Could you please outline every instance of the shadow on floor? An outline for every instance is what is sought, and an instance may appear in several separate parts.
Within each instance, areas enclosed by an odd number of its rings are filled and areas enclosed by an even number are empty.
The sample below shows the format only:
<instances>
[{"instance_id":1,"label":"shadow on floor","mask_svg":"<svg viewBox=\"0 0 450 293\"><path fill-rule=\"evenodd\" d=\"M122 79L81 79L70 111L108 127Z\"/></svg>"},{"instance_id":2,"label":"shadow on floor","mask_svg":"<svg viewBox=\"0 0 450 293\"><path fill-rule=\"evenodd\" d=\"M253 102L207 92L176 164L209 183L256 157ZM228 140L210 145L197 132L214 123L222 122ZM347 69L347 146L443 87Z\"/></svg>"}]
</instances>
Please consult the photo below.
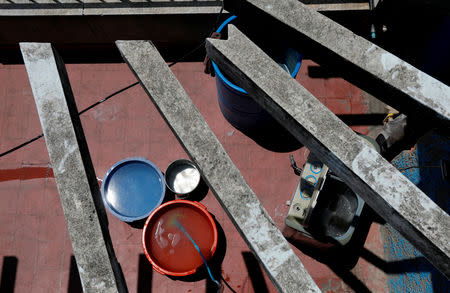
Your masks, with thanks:
<instances>
[{"instance_id":1,"label":"shadow on floor","mask_svg":"<svg viewBox=\"0 0 450 293\"><path fill-rule=\"evenodd\" d=\"M209 187L208 186L202 177L201 177L198 185L193 192L190 193L187 197L188 200L197 201L199 202L205 198L209 191Z\"/></svg>"},{"instance_id":2,"label":"shadow on floor","mask_svg":"<svg viewBox=\"0 0 450 293\"><path fill-rule=\"evenodd\" d=\"M392 160L392 164L446 213L450 213L450 203L448 199L448 190L450 190L450 183L444 162L450 162L450 127L434 129L418 139L413 149L403 151ZM431 291L436 292L450 292L450 281L442 273L423 257L422 253L417 249L395 229L390 225L385 225L384 236L385 253L389 261L388 265L369 253L364 256L370 258L377 266L391 274L388 281L389 289L397 291L404 291L413 286L417 292Z\"/></svg>"},{"instance_id":3,"label":"shadow on floor","mask_svg":"<svg viewBox=\"0 0 450 293\"><path fill-rule=\"evenodd\" d=\"M237 129L245 135L252 139L256 143L260 146L268 150L275 152L290 152L298 149L303 146L297 139L282 126L276 122L268 123L263 127L256 129L249 130L247 129Z\"/></svg>"},{"instance_id":4,"label":"shadow on floor","mask_svg":"<svg viewBox=\"0 0 450 293\"><path fill-rule=\"evenodd\" d=\"M330 242L321 242L317 240L309 238L298 232L288 227L283 228L283 233L289 242L306 254L320 262L324 263L350 287L356 292L370 292L363 282L356 277L350 270L355 266L364 248L363 246L367 237L372 220L369 213L369 209L365 207L361 215L358 225L355 230L352 238L349 243L343 246Z\"/></svg>"},{"instance_id":5,"label":"shadow on floor","mask_svg":"<svg viewBox=\"0 0 450 293\"><path fill-rule=\"evenodd\" d=\"M287 227L283 228L283 233L288 241L303 252L316 260L325 264L350 287L356 292L370 292L369 288L350 271L356 264L360 257L367 261L387 274L394 275L412 273L426 273L435 270L431 265L427 266L423 266L424 261L428 263L423 257L392 261L387 261L379 257L370 251L363 247L365 242L372 222L380 222L379 217L367 206L365 206L361 218L360 222L356 229L352 239L347 245L342 246L329 242L320 242L317 240L309 238ZM432 276L433 288L440 292L441 288L448 288L448 281L447 286Z\"/></svg>"},{"instance_id":6,"label":"shadow on floor","mask_svg":"<svg viewBox=\"0 0 450 293\"><path fill-rule=\"evenodd\" d=\"M198 187L191 193L189 195L186 199L194 201L200 201L204 199L208 193L209 191L209 187L201 177ZM143 229L146 221L148 217L145 218L137 221L126 223L133 228L141 230ZM176 199L182 199L177 197L174 193L167 188L166 189L165 196L163 201L162 204Z\"/></svg>"},{"instance_id":7,"label":"shadow on floor","mask_svg":"<svg viewBox=\"0 0 450 293\"><path fill-rule=\"evenodd\" d=\"M337 114L336 116L340 119L346 124L350 126L356 126L377 125L383 125L383 120L386 116L386 114L380 113L373 113L371 114Z\"/></svg>"},{"instance_id":8,"label":"shadow on floor","mask_svg":"<svg viewBox=\"0 0 450 293\"><path fill-rule=\"evenodd\" d=\"M428 271L424 268L418 267L418 265L425 261L425 257L418 257L411 259L407 259L396 261L387 261L381 258L365 248L363 248L360 256L368 262L372 264L384 272L388 274L399 274L409 272L421 272Z\"/></svg>"},{"instance_id":9,"label":"shadow on floor","mask_svg":"<svg viewBox=\"0 0 450 293\"><path fill-rule=\"evenodd\" d=\"M0 288L0 292L5 293L10 293L14 292L18 263L18 261L17 257L13 256L5 256L4 258L3 256L3 261L1 277Z\"/></svg>"},{"instance_id":10,"label":"shadow on floor","mask_svg":"<svg viewBox=\"0 0 450 293\"><path fill-rule=\"evenodd\" d=\"M146 293L151 292L152 280L153 270L151 265L146 258L144 254L139 254L139 259L137 293ZM68 287L67 293L82 293L83 291L75 258L72 254L70 265L70 271ZM13 292L11 291L5 291L1 290L0 292Z\"/></svg>"},{"instance_id":11,"label":"shadow on floor","mask_svg":"<svg viewBox=\"0 0 450 293\"><path fill-rule=\"evenodd\" d=\"M146 220L148 219L146 218L142 219L137 221L126 223L133 228L141 230L144 228Z\"/></svg>"},{"instance_id":12,"label":"shadow on floor","mask_svg":"<svg viewBox=\"0 0 450 293\"><path fill-rule=\"evenodd\" d=\"M78 269L75 258L72 254L71 258L70 265L70 272L69 277L68 288L67 292L70 293L81 293L83 292Z\"/></svg>"},{"instance_id":13,"label":"shadow on floor","mask_svg":"<svg viewBox=\"0 0 450 293\"><path fill-rule=\"evenodd\" d=\"M259 263L253 253L249 252L242 252L242 253L249 276L251 282L254 290L254 292L264 293L269 292L267 285L264 279L263 273Z\"/></svg>"},{"instance_id":14,"label":"shadow on floor","mask_svg":"<svg viewBox=\"0 0 450 293\"><path fill-rule=\"evenodd\" d=\"M311 78L316 78L325 79L332 78L336 78L343 77L337 73L330 70L325 67L316 65L313 66L308 66L307 68L308 76Z\"/></svg>"},{"instance_id":15,"label":"shadow on floor","mask_svg":"<svg viewBox=\"0 0 450 293\"><path fill-rule=\"evenodd\" d=\"M144 254L140 254L139 257L138 278L137 292L140 293L146 293L151 292L152 283L153 275L153 269L150 263Z\"/></svg>"},{"instance_id":16,"label":"shadow on floor","mask_svg":"<svg viewBox=\"0 0 450 293\"><path fill-rule=\"evenodd\" d=\"M251 139L260 146L268 150L275 152L290 152L298 149L303 146L295 137L282 126L274 121L272 123L268 123L262 127L255 129L246 129L233 126ZM372 125L382 125L382 121L386 116L386 114L342 114L336 116L349 126Z\"/></svg>"}]
</instances>

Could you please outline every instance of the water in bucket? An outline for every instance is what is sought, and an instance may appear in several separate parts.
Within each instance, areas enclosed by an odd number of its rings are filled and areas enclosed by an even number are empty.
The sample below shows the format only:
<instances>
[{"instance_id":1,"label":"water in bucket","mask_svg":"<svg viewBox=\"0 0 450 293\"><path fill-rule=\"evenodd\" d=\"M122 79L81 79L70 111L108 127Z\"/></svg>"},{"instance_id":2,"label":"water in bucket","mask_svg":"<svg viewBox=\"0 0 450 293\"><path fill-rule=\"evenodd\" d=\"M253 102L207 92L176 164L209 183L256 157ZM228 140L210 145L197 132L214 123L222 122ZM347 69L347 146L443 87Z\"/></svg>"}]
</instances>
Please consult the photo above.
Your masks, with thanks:
<instances>
[{"instance_id":1,"label":"water in bucket","mask_svg":"<svg viewBox=\"0 0 450 293\"><path fill-rule=\"evenodd\" d=\"M186 235L175 225L175 220L181 225L197 244L206 260L211 259L211 245L214 241L214 236L211 225L202 213L194 208L189 206L174 206L171 209L154 219L154 224L150 232L146 236L152 238L145 241L150 244L151 254L158 263L162 265L165 269L175 272L182 272L191 270L196 268L203 264L203 260L198 252Z\"/></svg>"}]
</instances>

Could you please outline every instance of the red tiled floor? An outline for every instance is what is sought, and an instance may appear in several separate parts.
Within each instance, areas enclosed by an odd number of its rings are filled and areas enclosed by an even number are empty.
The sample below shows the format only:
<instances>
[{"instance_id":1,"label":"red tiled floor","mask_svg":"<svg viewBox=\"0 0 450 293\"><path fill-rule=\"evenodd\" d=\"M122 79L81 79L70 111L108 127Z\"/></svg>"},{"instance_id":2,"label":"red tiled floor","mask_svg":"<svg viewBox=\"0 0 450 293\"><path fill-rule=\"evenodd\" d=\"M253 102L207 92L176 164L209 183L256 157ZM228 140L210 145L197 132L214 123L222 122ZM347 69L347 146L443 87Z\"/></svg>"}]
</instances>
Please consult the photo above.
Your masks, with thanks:
<instances>
[{"instance_id":1,"label":"red tiled floor","mask_svg":"<svg viewBox=\"0 0 450 293\"><path fill-rule=\"evenodd\" d=\"M45 183L43 189L41 180L37 179L32 180L25 180L21 181L20 186L20 191L18 197L18 201L17 215L32 215L39 216L44 209L43 203L44 205Z\"/></svg>"},{"instance_id":2,"label":"red tiled floor","mask_svg":"<svg viewBox=\"0 0 450 293\"><path fill-rule=\"evenodd\" d=\"M45 293L60 292L60 277L59 270L55 269L39 268L36 272L34 276L32 288L32 292Z\"/></svg>"},{"instance_id":3,"label":"red tiled floor","mask_svg":"<svg viewBox=\"0 0 450 293\"><path fill-rule=\"evenodd\" d=\"M18 181L5 181L0 183L0 192L2 196L0 198L0 214L5 216L9 216L13 219L15 219L19 194L19 186L20 186Z\"/></svg>"},{"instance_id":4,"label":"red tiled floor","mask_svg":"<svg viewBox=\"0 0 450 293\"><path fill-rule=\"evenodd\" d=\"M12 254L14 240L15 232L15 217L12 215L4 213L0 213L0 224L1 222L0 229L0 255L3 256L8 256Z\"/></svg>"},{"instance_id":5,"label":"red tiled floor","mask_svg":"<svg viewBox=\"0 0 450 293\"><path fill-rule=\"evenodd\" d=\"M341 78L337 78L334 77L326 79L325 83L325 87L326 97L329 99L346 99L350 98L352 91L353 87L352 85Z\"/></svg>"},{"instance_id":6,"label":"red tiled floor","mask_svg":"<svg viewBox=\"0 0 450 293\"><path fill-rule=\"evenodd\" d=\"M36 178L31 180L0 181L0 252L1 257L11 255L18 257L16 292L68 292L72 250L54 178ZM138 85L114 97L81 116L82 123L97 176L102 178L110 166L123 158L133 156L143 156L152 161L164 171L171 161L188 156L140 86ZM289 165L289 153L277 153L266 150L227 123L221 114L218 105L214 79L203 74L202 63L180 63L171 68L229 154L278 226L282 226L287 208L286 202L290 199L298 179ZM42 132L25 70L22 65L1 65L0 78L5 87L0 87L0 128L2 135L0 146L2 152ZM206 292L206 279L193 282L174 280L155 272L140 276L139 261L142 250L140 242L141 230L133 228L108 214L110 232L117 257L121 264L130 292L136 292L140 283L148 281L153 292ZM66 66L79 110L135 81L134 77L125 64L76 64ZM256 292L251 277L254 270L259 271L258 267L247 268L249 249L210 191L202 202L215 217L225 233L226 251L221 268L223 277L238 292ZM367 108L362 102L361 91L340 79L310 78L307 67L317 65L308 59L304 61L297 80L335 113L353 114L366 112ZM42 139L0 159L0 169L22 168L31 165L47 167L50 162ZM325 290L338 292L351 289L325 265L294 248L307 269L320 287ZM384 275L368 262L361 260L351 272L371 289L385 288ZM366 248L379 256L382 249L379 231L373 228L366 244ZM300 166L304 163L308 153L306 147L291 152ZM276 292L267 276L262 273L269 292ZM354 126L357 130L366 131L368 127Z\"/></svg>"},{"instance_id":7,"label":"red tiled floor","mask_svg":"<svg viewBox=\"0 0 450 293\"><path fill-rule=\"evenodd\" d=\"M344 99L342 98L329 98L328 97L326 106L331 109L333 109L334 114L348 114L352 113L352 109L350 100L348 98Z\"/></svg>"},{"instance_id":8,"label":"red tiled floor","mask_svg":"<svg viewBox=\"0 0 450 293\"><path fill-rule=\"evenodd\" d=\"M61 266L61 270L64 271L69 271L71 263L71 258L73 255L73 251L70 239L70 237L68 231L65 235L63 247L62 259ZM68 283L63 283L66 284Z\"/></svg>"},{"instance_id":9,"label":"red tiled floor","mask_svg":"<svg viewBox=\"0 0 450 293\"><path fill-rule=\"evenodd\" d=\"M38 239L29 237L27 238L23 237L21 239L19 235L16 235L13 249L12 254L18 258L18 276L24 270L23 278L17 278L16 282L28 285L32 285L34 275L36 271L37 261ZM30 276L27 272L31 272L31 276Z\"/></svg>"},{"instance_id":10,"label":"red tiled floor","mask_svg":"<svg viewBox=\"0 0 450 293\"><path fill-rule=\"evenodd\" d=\"M45 207L49 207L42 211L43 215L55 218L57 218L60 222L62 217L64 216L62 207L60 201L55 181L53 178L48 178L46 183L45 186L45 195L44 193L43 203Z\"/></svg>"},{"instance_id":11,"label":"red tiled floor","mask_svg":"<svg viewBox=\"0 0 450 293\"><path fill-rule=\"evenodd\" d=\"M322 78L314 78L309 75L308 71L310 67L318 66L318 64L310 60L303 60L298 74L296 80L317 98L323 98L327 97L325 84L327 80Z\"/></svg>"},{"instance_id":12,"label":"red tiled floor","mask_svg":"<svg viewBox=\"0 0 450 293\"><path fill-rule=\"evenodd\" d=\"M64 247L64 240L61 241L49 240L47 241L39 241L38 246L38 256L37 260L40 269L59 270L61 265Z\"/></svg>"}]
</instances>

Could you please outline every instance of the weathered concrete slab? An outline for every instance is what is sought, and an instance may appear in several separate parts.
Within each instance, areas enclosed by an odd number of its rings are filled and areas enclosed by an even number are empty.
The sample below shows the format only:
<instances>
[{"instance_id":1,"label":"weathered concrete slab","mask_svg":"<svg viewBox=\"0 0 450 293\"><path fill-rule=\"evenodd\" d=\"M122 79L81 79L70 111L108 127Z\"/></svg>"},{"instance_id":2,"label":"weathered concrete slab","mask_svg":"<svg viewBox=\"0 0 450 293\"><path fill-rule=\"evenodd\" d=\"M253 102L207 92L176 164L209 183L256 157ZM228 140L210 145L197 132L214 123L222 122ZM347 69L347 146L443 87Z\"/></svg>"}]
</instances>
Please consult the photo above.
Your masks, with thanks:
<instances>
[{"instance_id":1,"label":"weathered concrete slab","mask_svg":"<svg viewBox=\"0 0 450 293\"><path fill-rule=\"evenodd\" d=\"M315 49L312 53L331 63L335 62L337 69L345 78L363 88L368 92L406 114L419 114L428 118L437 118L448 126L450 118L450 87L433 78L369 41L359 36L325 16L317 12L296 0L247 0L243 1L227 0L224 7L233 14L250 12L254 15L256 11L274 19L280 24L292 30L290 37L306 39ZM434 121L424 119L423 123L433 123ZM291 34L298 33L297 37ZM274 33L279 31L271 29Z\"/></svg>"},{"instance_id":2,"label":"weathered concrete slab","mask_svg":"<svg viewBox=\"0 0 450 293\"><path fill-rule=\"evenodd\" d=\"M96 177L87 146L73 95L63 62L53 49L49 43L21 43L20 46L37 108L43 131L63 209L83 288L85 292L126 292L126 284L115 256L108 230L108 224Z\"/></svg>"},{"instance_id":3,"label":"weathered concrete slab","mask_svg":"<svg viewBox=\"0 0 450 293\"><path fill-rule=\"evenodd\" d=\"M132 0L128 1L120 0L107 1L99 0L71 0L49 1L13 0L0 0L0 16L55 16L108 15L143 15L186 14L214 14L220 11L222 4L222 0L201 0L203 1L189 0L178 1L168 0L151 1L145 0ZM353 3L350 1L343 3L339 0L335 3L317 4L306 4L311 8L318 11L339 11L362 10L369 10L369 3Z\"/></svg>"},{"instance_id":4,"label":"weathered concrete slab","mask_svg":"<svg viewBox=\"0 0 450 293\"><path fill-rule=\"evenodd\" d=\"M318 288L278 229L220 143L154 46L150 41L117 41L116 44L126 62L139 80L148 94L191 158L199 167L204 178L238 230L261 263L276 287L282 292L320 292Z\"/></svg>"},{"instance_id":5,"label":"weathered concrete slab","mask_svg":"<svg viewBox=\"0 0 450 293\"><path fill-rule=\"evenodd\" d=\"M122 1L118 1L115 3L90 3L86 0L83 13L85 15L138 15L147 14L152 15L175 14L214 14L219 12L222 6L222 2L219 0L213 0L197 1L193 0L177 1L166 0L164 1L150 1L142 0Z\"/></svg>"},{"instance_id":6,"label":"weathered concrete slab","mask_svg":"<svg viewBox=\"0 0 450 293\"><path fill-rule=\"evenodd\" d=\"M450 276L450 217L405 177L368 145L320 102L244 35L233 26L229 25L229 40L207 39L206 48L208 54L232 79L236 81L299 140L305 145L335 172L381 216L394 227L430 260L446 277Z\"/></svg>"},{"instance_id":7,"label":"weathered concrete slab","mask_svg":"<svg viewBox=\"0 0 450 293\"><path fill-rule=\"evenodd\" d=\"M148 15L181 14L201 14L218 13L222 5L222 1L218 0L205 0L201 1L191 0L180 1L164 0L157 1L135 0L128 1L120 0L105 1L101 0L70 0L50 1L0 0L0 16L47 16L104 15Z\"/></svg>"},{"instance_id":8,"label":"weathered concrete slab","mask_svg":"<svg viewBox=\"0 0 450 293\"><path fill-rule=\"evenodd\" d=\"M369 4L368 2L362 3L352 3L348 2L350 3L334 3L312 4L305 4L305 5L314 10L319 11L350 11L365 10L369 10L370 8Z\"/></svg>"}]
</instances>

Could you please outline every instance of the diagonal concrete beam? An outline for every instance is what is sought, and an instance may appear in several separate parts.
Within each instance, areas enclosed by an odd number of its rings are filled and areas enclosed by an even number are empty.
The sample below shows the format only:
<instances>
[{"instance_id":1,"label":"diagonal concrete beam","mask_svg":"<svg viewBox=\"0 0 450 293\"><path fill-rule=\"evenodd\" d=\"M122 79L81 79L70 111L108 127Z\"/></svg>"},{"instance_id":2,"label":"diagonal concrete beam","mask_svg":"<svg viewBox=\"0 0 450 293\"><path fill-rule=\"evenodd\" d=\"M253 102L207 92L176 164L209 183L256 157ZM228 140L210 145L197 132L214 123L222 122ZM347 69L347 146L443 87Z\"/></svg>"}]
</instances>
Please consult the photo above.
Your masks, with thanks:
<instances>
[{"instance_id":1,"label":"diagonal concrete beam","mask_svg":"<svg viewBox=\"0 0 450 293\"><path fill-rule=\"evenodd\" d=\"M254 16L257 12L262 22L271 21L271 27L266 29L268 34L280 34L283 29L289 30L289 39L301 39L303 46L308 45L313 47L310 53L312 57L317 57L320 63L324 62L332 67L349 81L354 83L381 100L414 118L414 114L426 119L422 119L422 124L439 122L449 126L450 120L450 87L440 82L378 46L359 36L325 16L313 10L297 0L225 0L225 8L235 14L240 14L244 17L250 13ZM273 27L274 23L282 26L275 29Z\"/></svg>"},{"instance_id":2,"label":"diagonal concrete beam","mask_svg":"<svg viewBox=\"0 0 450 293\"><path fill-rule=\"evenodd\" d=\"M207 39L206 46L208 56L234 80L240 84L250 95L301 142L314 153L335 172L381 216L395 228L429 259L431 263L443 272L446 276L450 276L450 217L429 198L366 143L320 102L244 35L233 26L229 25L229 40Z\"/></svg>"},{"instance_id":3,"label":"diagonal concrete beam","mask_svg":"<svg viewBox=\"0 0 450 293\"><path fill-rule=\"evenodd\" d=\"M108 224L97 181L73 95L67 75L65 65L49 43L20 43L21 50L37 108L62 205L84 292L127 292L126 284L115 256L108 230Z\"/></svg>"},{"instance_id":4,"label":"diagonal concrete beam","mask_svg":"<svg viewBox=\"0 0 450 293\"><path fill-rule=\"evenodd\" d=\"M281 292L321 292L318 288L304 267L253 192L218 140L152 43L148 41L115 41L124 59L141 83L151 99L191 158L199 167L205 180L211 188L216 197L250 248L261 263L277 289Z\"/></svg>"}]
</instances>

